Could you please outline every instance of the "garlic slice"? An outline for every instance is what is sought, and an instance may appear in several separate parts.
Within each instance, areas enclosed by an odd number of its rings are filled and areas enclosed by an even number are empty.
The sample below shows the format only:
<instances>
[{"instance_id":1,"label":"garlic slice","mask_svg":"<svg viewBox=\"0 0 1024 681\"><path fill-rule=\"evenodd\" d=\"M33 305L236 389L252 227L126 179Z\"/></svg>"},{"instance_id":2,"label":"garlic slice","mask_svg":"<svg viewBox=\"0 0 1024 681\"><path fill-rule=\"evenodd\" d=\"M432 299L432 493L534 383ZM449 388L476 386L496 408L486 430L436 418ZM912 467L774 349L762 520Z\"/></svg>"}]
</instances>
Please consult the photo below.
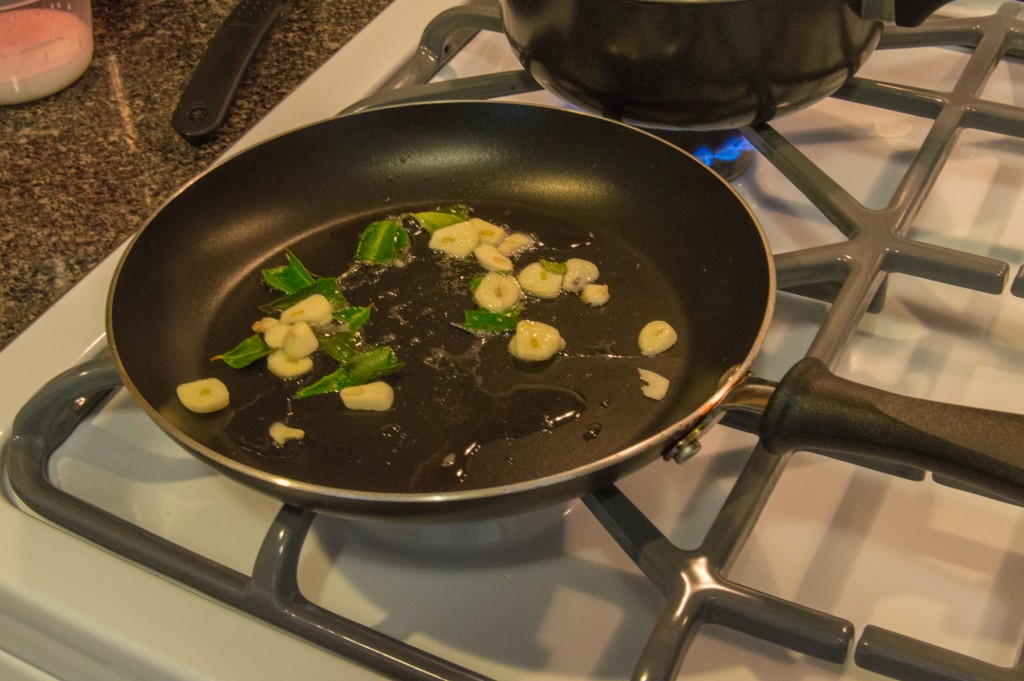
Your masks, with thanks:
<instances>
[{"instance_id":1,"label":"garlic slice","mask_svg":"<svg viewBox=\"0 0 1024 681\"><path fill-rule=\"evenodd\" d=\"M563 278L562 287L566 290L572 292L579 292L587 285L597 280L599 276L599 269L593 262L577 258L570 258L565 261L566 269L566 273Z\"/></svg>"},{"instance_id":2,"label":"garlic slice","mask_svg":"<svg viewBox=\"0 0 1024 681\"><path fill-rule=\"evenodd\" d=\"M468 222L472 224L477 230L480 242L496 246L504 241L506 237L506 233L503 228L480 218L471 218Z\"/></svg>"},{"instance_id":3,"label":"garlic slice","mask_svg":"<svg viewBox=\"0 0 1024 681\"><path fill-rule=\"evenodd\" d=\"M641 388L643 394L648 397L655 400L661 400L666 396L670 381L661 375L649 370L638 368L639 375L644 384Z\"/></svg>"},{"instance_id":4,"label":"garlic slice","mask_svg":"<svg viewBox=\"0 0 1024 681\"><path fill-rule=\"evenodd\" d=\"M390 409L394 400L394 390L387 382L377 381L361 385L344 388L340 392L340 396L345 406L350 409L357 410L386 411Z\"/></svg>"},{"instance_id":5,"label":"garlic slice","mask_svg":"<svg viewBox=\"0 0 1024 681\"><path fill-rule=\"evenodd\" d=\"M499 251L503 254L510 257L518 254L528 249L535 243L535 239L531 235L520 232L515 232L508 235L498 246Z\"/></svg>"},{"instance_id":6,"label":"garlic slice","mask_svg":"<svg viewBox=\"0 0 1024 681\"><path fill-rule=\"evenodd\" d=\"M534 321L522 320L517 323L516 330L509 343L509 350L512 355L524 361L544 361L551 358L565 347L565 342L557 329L550 325Z\"/></svg>"},{"instance_id":7,"label":"garlic slice","mask_svg":"<svg viewBox=\"0 0 1024 681\"><path fill-rule=\"evenodd\" d=\"M500 253L494 245L490 244L482 243L473 250L473 253L479 263L487 270L499 272L511 272L513 269L512 261L506 256Z\"/></svg>"},{"instance_id":8,"label":"garlic slice","mask_svg":"<svg viewBox=\"0 0 1024 681\"><path fill-rule=\"evenodd\" d=\"M640 332L638 338L638 344L642 354L648 356L653 356L661 353L672 347L677 341L678 337L676 332L666 321L656 320L645 325Z\"/></svg>"},{"instance_id":9,"label":"garlic slice","mask_svg":"<svg viewBox=\"0 0 1024 681\"><path fill-rule=\"evenodd\" d=\"M580 297L583 302L593 306L602 306L610 300L610 297L608 285L600 284L588 284L580 291Z\"/></svg>"},{"instance_id":10,"label":"garlic slice","mask_svg":"<svg viewBox=\"0 0 1024 681\"><path fill-rule=\"evenodd\" d=\"M290 427L281 422L274 422L269 429L269 435L274 442L279 445L283 445L290 440L302 440L305 436L305 431L301 429Z\"/></svg>"},{"instance_id":11,"label":"garlic slice","mask_svg":"<svg viewBox=\"0 0 1024 681\"><path fill-rule=\"evenodd\" d=\"M476 226L469 221L465 221L436 230L431 236L428 246L431 250L439 251L455 257L468 257L480 242L480 236Z\"/></svg>"},{"instance_id":12,"label":"garlic slice","mask_svg":"<svg viewBox=\"0 0 1024 681\"><path fill-rule=\"evenodd\" d=\"M522 292L518 281L514 276L497 272L490 272L482 278L474 292L474 299L480 307L492 312L500 312L511 308L522 298Z\"/></svg>"},{"instance_id":13,"label":"garlic slice","mask_svg":"<svg viewBox=\"0 0 1024 681\"><path fill-rule=\"evenodd\" d=\"M521 287L525 292L540 298L550 299L558 297L562 288L562 276L554 273L547 269L540 262L535 262L526 266L517 277Z\"/></svg>"},{"instance_id":14,"label":"garlic slice","mask_svg":"<svg viewBox=\"0 0 1024 681\"><path fill-rule=\"evenodd\" d=\"M296 359L292 359L282 350L277 350L267 357L267 366L270 372L279 378L286 379L294 378L305 374L312 370L313 366L313 360L309 357L304 357Z\"/></svg>"},{"instance_id":15,"label":"garlic slice","mask_svg":"<svg viewBox=\"0 0 1024 681\"><path fill-rule=\"evenodd\" d=\"M195 413L211 413L227 407L230 401L228 389L223 382L216 378L207 378L181 384L176 387L176 393L179 400L186 408Z\"/></svg>"},{"instance_id":16,"label":"garlic slice","mask_svg":"<svg viewBox=\"0 0 1024 681\"><path fill-rule=\"evenodd\" d=\"M264 317L252 324L251 328L254 332L262 334L269 330L272 327L280 323L279 320L272 317Z\"/></svg>"},{"instance_id":17,"label":"garlic slice","mask_svg":"<svg viewBox=\"0 0 1024 681\"><path fill-rule=\"evenodd\" d=\"M301 321L311 325L325 324L332 320L332 307L330 301L321 294L312 294L306 298L283 311L279 317L281 322L292 324Z\"/></svg>"},{"instance_id":18,"label":"garlic slice","mask_svg":"<svg viewBox=\"0 0 1024 681\"><path fill-rule=\"evenodd\" d=\"M280 349L283 345L286 337L292 325L290 324L278 321L276 324L270 326L264 331L263 336L264 342L270 347L276 349Z\"/></svg>"},{"instance_id":19,"label":"garlic slice","mask_svg":"<svg viewBox=\"0 0 1024 681\"><path fill-rule=\"evenodd\" d=\"M315 334L306 322L298 322L291 325L286 334L280 347L289 358L294 360L307 357L319 348L319 342Z\"/></svg>"}]
</instances>

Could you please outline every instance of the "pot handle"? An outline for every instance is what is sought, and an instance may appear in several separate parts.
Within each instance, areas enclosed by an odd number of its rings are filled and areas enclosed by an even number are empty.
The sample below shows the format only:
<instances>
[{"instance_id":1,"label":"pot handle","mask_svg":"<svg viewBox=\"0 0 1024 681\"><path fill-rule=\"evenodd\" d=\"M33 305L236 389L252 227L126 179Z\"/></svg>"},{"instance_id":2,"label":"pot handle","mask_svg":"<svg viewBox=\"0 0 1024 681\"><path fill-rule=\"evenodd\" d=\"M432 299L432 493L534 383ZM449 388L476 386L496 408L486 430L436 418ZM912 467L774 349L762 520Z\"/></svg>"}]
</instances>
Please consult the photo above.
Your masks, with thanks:
<instances>
[{"instance_id":1,"label":"pot handle","mask_svg":"<svg viewBox=\"0 0 1024 681\"><path fill-rule=\"evenodd\" d=\"M926 20L937 10L952 0L845 0L855 13L863 19L869 21L894 21L898 26L911 27L918 26Z\"/></svg>"},{"instance_id":2,"label":"pot handle","mask_svg":"<svg viewBox=\"0 0 1024 681\"><path fill-rule=\"evenodd\" d=\"M961 483L969 488L1024 506L1024 415L953 405L899 395L845 380L832 374L823 362L815 358L805 358L796 364L781 381L765 408L758 428L768 451L777 454L798 450L821 451L854 454L880 461L912 466Z\"/></svg>"}]
</instances>

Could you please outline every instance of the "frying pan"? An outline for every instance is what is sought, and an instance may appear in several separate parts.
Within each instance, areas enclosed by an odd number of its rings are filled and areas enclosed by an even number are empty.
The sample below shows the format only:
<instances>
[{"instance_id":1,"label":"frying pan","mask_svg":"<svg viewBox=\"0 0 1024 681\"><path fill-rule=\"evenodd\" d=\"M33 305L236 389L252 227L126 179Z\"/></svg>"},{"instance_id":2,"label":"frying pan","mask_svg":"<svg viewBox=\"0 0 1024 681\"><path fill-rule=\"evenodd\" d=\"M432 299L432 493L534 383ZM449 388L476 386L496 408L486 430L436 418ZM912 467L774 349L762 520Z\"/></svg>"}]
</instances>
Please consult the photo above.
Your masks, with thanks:
<instances>
[{"instance_id":1,"label":"frying pan","mask_svg":"<svg viewBox=\"0 0 1024 681\"><path fill-rule=\"evenodd\" d=\"M483 517L521 512L586 494L658 458L716 418L718 405L768 401L761 428L771 448L855 449L869 456L892 458L1017 496L1024 481L1018 449L1024 438L1024 417L950 407L894 396L840 381L813 359L797 366L773 393L748 375L774 309L774 268L759 222L734 190L696 160L656 137L598 116L530 105L494 102L445 102L378 109L326 121L271 139L212 168L169 199L136 236L121 260L109 295L107 327L115 364L126 386L159 425L199 458L231 476L297 506L342 514L424 518ZM456 326L471 303L467 281L478 272L469 264L436 258L424 248L426 234L412 234L413 255L406 267L351 268L359 232L374 219L456 203L465 203L479 216L538 236L543 245L520 259L583 257L597 263L613 295L605 307L588 307L575 295L527 302L523 317L554 324L566 340L566 349L547 363L522 363L511 356L504 337L481 338ZM395 406L388 412L348 412L336 395L293 399L300 382L278 380L257 364L238 371L210 358L236 345L274 294L260 283L260 269L282 264L286 248L319 276L338 276L350 304L372 307L363 342L391 345L406 367L387 379L395 387ZM207 416L188 412L174 398L177 384L208 376L220 377L233 393L230 407ZM680 341L657 357L642 357L635 342L641 326L655 318L671 322ZM641 395L637 368L650 369L671 379L667 398L657 402ZM306 431L306 437L280 448L269 444L268 426L279 419ZM331 368L318 359L316 377ZM967 435L981 438L973 449Z\"/></svg>"}]
</instances>

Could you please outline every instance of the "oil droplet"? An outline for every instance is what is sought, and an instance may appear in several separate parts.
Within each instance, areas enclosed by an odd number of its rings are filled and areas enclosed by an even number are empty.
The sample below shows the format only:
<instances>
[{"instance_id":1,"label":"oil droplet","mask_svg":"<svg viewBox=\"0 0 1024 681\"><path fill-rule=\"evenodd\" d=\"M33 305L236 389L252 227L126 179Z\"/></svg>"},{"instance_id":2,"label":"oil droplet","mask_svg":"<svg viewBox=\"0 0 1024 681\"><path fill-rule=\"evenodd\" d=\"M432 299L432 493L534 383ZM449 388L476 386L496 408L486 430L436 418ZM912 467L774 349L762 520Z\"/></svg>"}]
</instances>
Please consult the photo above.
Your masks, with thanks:
<instances>
[{"instance_id":1,"label":"oil droplet","mask_svg":"<svg viewBox=\"0 0 1024 681\"><path fill-rule=\"evenodd\" d=\"M405 439L406 435L403 431L401 425L397 424L389 424L384 426L380 430L381 434L387 439L398 439L400 440Z\"/></svg>"},{"instance_id":2,"label":"oil droplet","mask_svg":"<svg viewBox=\"0 0 1024 681\"><path fill-rule=\"evenodd\" d=\"M576 419L582 412L578 409L574 408L558 414L544 414L542 418L545 428L552 429Z\"/></svg>"},{"instance_id":3,"label":"oil droplet","mask_svg":"<svg viewBox=\"0 0 1024 681\"><path fill-rule=\"evenodd\" d=\"M514 464L515 462L515 457L511 456L507 456L505 460L507 464Z\"/></svg>"},{"instance_id":4,"label":"oil droplet","mask_svg":"<svg viewBox=\"0 0 1024 681\"><path fill-rule=\"evenodd\" d=\"M600 408L605 409L609 408L611 403L611 399L605 399L599 403Z\"/></svg>"},{"instance_id":5,"label":"oil droplet","mask_svg":"<svg viewBox=\"0 0 1024 681\"><path fill-rule=\"evenodd\" d=\"M595 439L600 433L603 427L598 423L594 423L589 426L587 430L583 434L583 439L586 441L590 441Z\"/></svg>"},{"instance_id":6,"label":"oil droplet","mask_svg":"<svg viewBox=\"0 0 1024 681\"><path fill-rule=\"evenodd\" d=\"M569 246L570 249L577 249L584 248L592 246L595 240L595 234L592 232L587 232L584 239L581 241L575 241L570 243Z\"/></svg>"},{"instance_id":7,"label":"oil droplet","mask_svg":"<svg viewBox=\"0 0 1024 681\"><path fill-rule=\"evenodd\" d=\"M542 385L519 385L504 393L495 394L480 390L478 386L470 389L475 398L460 419L447 424L449 440L441 451L446 452L442 458L430 458L418 467L409 483L410 491L445 489L452 483L465 484L472 476L473 457L486 445L504 440L518 440L538 433L547 432L575 421L584 413L586 406L583 396L571 389Z\"/></svg>"}]
</instances>

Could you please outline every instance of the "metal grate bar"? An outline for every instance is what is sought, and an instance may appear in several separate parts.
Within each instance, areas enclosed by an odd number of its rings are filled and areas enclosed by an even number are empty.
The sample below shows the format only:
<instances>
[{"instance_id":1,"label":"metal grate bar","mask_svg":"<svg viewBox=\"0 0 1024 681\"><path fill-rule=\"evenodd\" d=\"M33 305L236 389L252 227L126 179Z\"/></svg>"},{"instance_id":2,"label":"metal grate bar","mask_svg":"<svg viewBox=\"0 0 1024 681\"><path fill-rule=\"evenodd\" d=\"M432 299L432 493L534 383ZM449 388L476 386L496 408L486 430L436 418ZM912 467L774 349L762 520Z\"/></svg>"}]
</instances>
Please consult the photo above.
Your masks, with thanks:
<instances>
[{"instance_id":1,"label":"metal grate bar","mask_svg":"<svg viewBox=\"0 0 1024 681\"><path fill-rule=\"evenodd\" d=\"M873 210L861 205L768 124L743 130L749 141L812 201L849 241L776 257L781 287L827 282L841 283L840 291L808 354L833 364L868 308L865 299L872 300L888 273L898 272L994 294L1003 292L1009 275L1009 265L1002 261L916 242L905 236L951 153L962 128L977 126L986 130L1024 134L1024 113L1018 108L998 105L979 99L980 92L1004 54L1011 34L1020 30L1019 5L1010 2L986 20L940 20L919 29L888 28L883 32L883 46L958 45L969 41L975 50L951 93L854 78L835 95L838 99L934 118L933 125L886 208Z\"/></svg>"},{"instance_id":2,"label":"metal grate bar","mask_svg":"<svg viewBox=\"0 0 1024 681\"><path fill-rule=\"evenodd\" d=\"M1019 664L1011 668L999 667L871 625L866 628L858 644L855 656L858 665L864 668L889 677L906 681L1021 681L1024 677L1024 668Z\"/></svg>"},{"instance_id":3,"label":"metal grate bar","mask_svg":"<svg viewBox=\"0 0 1024 681\"><path fill-rule=\"evenodd\" d=\"M164 539L59 489L48 477L50 457L93 406L121 384L109 352L64 373L49 382L18 413L3 458L7 480L19 500L46 519L117 554L236 609L343 656L374 671L408 681L487 681L483 676L317 606L301 595L296 578L299 553L315 514L285 505L271 524L258 553L251 576L236 571Z\"/></svg>"},{"instance_id":4,"label":"metal grate bar","mask_svg":"<svg viewBox=\"0 0 1024 681\"><path fill-rule=\"evenodd\" d=\"M702 546L692 550L676 547L650 523L625 495L613 486L584 497L584 502L612 536L667 598L668 603L654 629L635 669L634 679L675 679L690 645L702 624L717 624L820 659L836 663L844 661L853 638L853 625L847 621L730 581L723 576L723 570L742 543L783 467L784 457L773 456L759 449L755 453L726 503Z\"/></svg>"}]
</instances>

